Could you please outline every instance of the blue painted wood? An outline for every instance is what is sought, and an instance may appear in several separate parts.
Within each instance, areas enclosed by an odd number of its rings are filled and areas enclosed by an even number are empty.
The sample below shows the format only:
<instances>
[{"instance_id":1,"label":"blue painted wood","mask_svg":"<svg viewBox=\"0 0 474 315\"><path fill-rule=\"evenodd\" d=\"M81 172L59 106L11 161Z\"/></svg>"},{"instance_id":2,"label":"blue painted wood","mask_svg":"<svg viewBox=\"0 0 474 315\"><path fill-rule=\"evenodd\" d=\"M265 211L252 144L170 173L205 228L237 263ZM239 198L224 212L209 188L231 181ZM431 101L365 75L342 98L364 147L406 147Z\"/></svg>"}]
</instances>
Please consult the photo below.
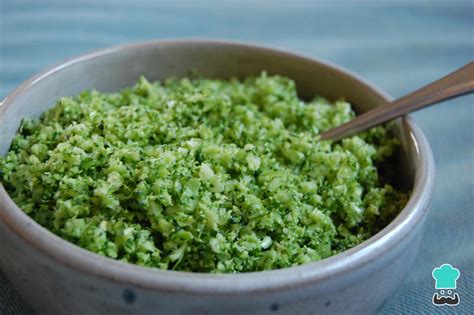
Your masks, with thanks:
<instances>
[{"instance_id":1,"label":"blue painted wood","mask_svg":"<svg viewBox=\"0 0 474 315\"><path fill-rule=\"evenodd\" d=\"M104 0L65 1L61 0L1 0L0 5L0 97L4 96L23 80L52 63L89 50L126 42L161 38L206 37L252 41L326 59L346 67L360 74L395 96L399 96L441 76L474 59L474 17L473 2L469 0L447 1L436 0L426 1L399 0L395 1L360 0L340 1L325 0L321 1L301 0L284 1L256 0L229 1L207 0L200 1ZM451 263L462 271L457 288L462 301L456 310L462 313L471 313L474 309L474 244L472 240L474 221L474 131L473 96L468 96L426 109L415 114L414 118L424 130L433 148L438 174L432 209L415 267L401 289L379 311L384 314L441 312L447 310L430 305L435 283L430 275L433 268L444 263ZM31 312L0 272L0 314L23 314Z\"/></svg>"}]
</instances>

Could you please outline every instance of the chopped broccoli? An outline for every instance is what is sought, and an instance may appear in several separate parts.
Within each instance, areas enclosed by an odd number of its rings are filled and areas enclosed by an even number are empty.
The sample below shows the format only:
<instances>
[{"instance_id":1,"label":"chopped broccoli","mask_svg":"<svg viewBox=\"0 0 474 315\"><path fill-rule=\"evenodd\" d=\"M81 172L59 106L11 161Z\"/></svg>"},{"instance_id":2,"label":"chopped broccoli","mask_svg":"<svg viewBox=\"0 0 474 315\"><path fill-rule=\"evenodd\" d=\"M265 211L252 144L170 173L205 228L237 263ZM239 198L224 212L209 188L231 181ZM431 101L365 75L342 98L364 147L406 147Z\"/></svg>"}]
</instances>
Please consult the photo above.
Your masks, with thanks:
<instances>
[{"instance_id":1,"label":"chopped broccoli","mask_svg":"<svg viewBox=\"0 0 474 315\"><path fill-rule=\"evenodd\" d=\"M283 268L322 259L357 245L379 231L397 214L407 201L408 194L397 190L379 177L378 169L399 145L388 127L379 127L337 143L319 140L318 133L350 120L355 115L349 103L342 100L332 103L320 97L306 103L298 98L294 81L281 76L271 76L264 74L243 81L196 78L173 79L151 83L142 77L135 86L117 93L105 94L94 91L86 91L77 96L62 98L38 120L24 119L7 155L0 158L1 179L9 194L22 209L39 223L66 240L99 254L123 261L156 268L200 272L245 272Z\"/></svg>"}]
</instances>

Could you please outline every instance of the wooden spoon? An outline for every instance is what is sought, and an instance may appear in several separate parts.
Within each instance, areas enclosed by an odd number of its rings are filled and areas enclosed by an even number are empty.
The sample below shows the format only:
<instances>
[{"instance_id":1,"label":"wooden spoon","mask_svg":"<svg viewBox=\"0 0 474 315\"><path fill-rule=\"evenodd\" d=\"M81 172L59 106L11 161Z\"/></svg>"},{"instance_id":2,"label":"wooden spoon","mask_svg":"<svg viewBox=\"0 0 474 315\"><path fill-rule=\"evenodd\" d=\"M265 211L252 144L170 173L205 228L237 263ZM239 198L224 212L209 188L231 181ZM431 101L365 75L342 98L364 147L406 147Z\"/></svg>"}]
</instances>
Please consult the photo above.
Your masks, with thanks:
<instances>
[{"instance_id":1,"label":"wooden spoon","mask_svg":"<svg viewBox=\"0 0 474 315\"><path fill-rule=\"evenodd\" d=\"M413 92L394 101L383 105L360 115L348 122L321 134L321 140L326 140L330 139L335 141L371 128L388 121L404 115L410 112L453 98L466 94L474 92L474 61L446 76Z\"/></svg>"}]
</instances>

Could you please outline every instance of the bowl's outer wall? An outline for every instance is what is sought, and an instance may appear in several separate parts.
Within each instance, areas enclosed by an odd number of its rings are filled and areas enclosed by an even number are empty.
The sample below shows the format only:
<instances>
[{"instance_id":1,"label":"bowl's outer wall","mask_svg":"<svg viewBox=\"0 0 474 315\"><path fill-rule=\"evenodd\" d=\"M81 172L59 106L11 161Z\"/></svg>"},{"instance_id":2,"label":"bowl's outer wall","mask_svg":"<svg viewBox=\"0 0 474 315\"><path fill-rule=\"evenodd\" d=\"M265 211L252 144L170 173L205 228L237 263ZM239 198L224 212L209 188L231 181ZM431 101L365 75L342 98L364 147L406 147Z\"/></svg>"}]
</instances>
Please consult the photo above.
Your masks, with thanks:
<instances>
[{"instance_id":1,"label":"bowl's outer wall","mask_svg":"<svg viewBox=\"0 0 474 315\"><path fill-rule=\"evenodd\" d=\"M362 267L343 274L303 286L285 287L252 293L193 294L163 289L153 289L125 283L116 279L97 276L75 269L38 249L33 243L22 238L9 226L0 219L0 267L26 300L42 313L65 313L82 314L107 313L114 314L135 312L161 314L259 314L280 312L286 314L336 313L371 313L398 288L413 263L421 235L424 218L417 227L408 232L405 238L389 251L380 250L380 255ZM88 89L96 89L103 92L115 91L133 84L143 74L150 80L164 79L172 76L185 76L191 68L208 77L228 78L232 76L243 77L257 74L264 70L271 74L282 74L295 80L300 94L304 99L318 94L334 100L342 96L355 105L357 111L363 112L386 101L381 94L337 69L315 61L271 50L247 46L207 42L163 42L122 49L113 49L78 62L73 62L33 80L26 89L11 96L7 105L0 109L1 144L0 154L5 154L23 117L36 117L52 106L59 97L73 95ZM398 130L404 153L400 155L401 168L408 171L408 182L413 183L415 165L418 158L417 149L406 122L398 121ZM0 200L1 211L12 208L8 200ZM261 272L255 281L266 281Z\"/></svg>"},{"instance_id":2,"label":"bowl's outer wall","mask_svg":"<svg viewBox=\"0 0 474 315\"><path fill-rule=\"evenodd\" d=\"M0 260L1 268L26 300L41 314L163 314L275 314L274 309L278 308L279 314L372 314L383 301L392 296L405 278L415 259L421 235L421 226L395 250L374 261L360 270L305 287L290 288L278 291L244 295L193 295L182 293L152 290L128 285L82 273L66 267L35 249L11 231L1 225L0 230L1 246L2 256ZM129 298L131 293L134 297L133 301Z\"/></svg>"}]
</instances>

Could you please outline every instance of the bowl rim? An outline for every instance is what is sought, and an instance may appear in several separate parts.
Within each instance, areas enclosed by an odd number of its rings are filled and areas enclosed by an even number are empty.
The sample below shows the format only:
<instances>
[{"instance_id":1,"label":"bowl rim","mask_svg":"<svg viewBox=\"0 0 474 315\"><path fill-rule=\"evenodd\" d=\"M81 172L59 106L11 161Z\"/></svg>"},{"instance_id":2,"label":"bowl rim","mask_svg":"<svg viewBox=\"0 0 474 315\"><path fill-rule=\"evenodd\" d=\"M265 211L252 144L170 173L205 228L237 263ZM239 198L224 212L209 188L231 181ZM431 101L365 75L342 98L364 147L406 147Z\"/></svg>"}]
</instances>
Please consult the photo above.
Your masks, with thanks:
<instances>
[{"instance_id":1,"label":"bowl rim","mask_svg":"<svg viewBox=\"0 0 474 315\"><path fill-rule=\"evenodd\" d=\"M196 273L154 269L115 260L86 250L59 237L37 223L17 206L0 183L0 220L12 231L35 249L68 268L122 284L146 289L194 294L233 295L283 290L296 287L301 287L317 282L321 282L362 268L379 256L388 252L414 231L417 225L422 224L427 214L434 184L435 168L431 148L421 129L406 115L402 119L403 127L407 128L414 144L416 153L416 171L413 189L407 203L394 220L376 234L355 247L330 257L302 265L267 271L250 272L230 274ZM18 96L41 80L58 71L80 62L120 52L138 50L149 46L162 45L223 45L238 48L259 50L265 53L298 59L332 68L336 72L360 83L380 96L383 100L388 101L392 99L389 95L352 72L330 62L317 58L310 58L291 51L272 48L253 43L223 40L194 39L156 40L120 45L92 51L60 62L33 76L25 81L6 97L0 107L0 121L5 110Z\"/></svg>"}]
</instances>

